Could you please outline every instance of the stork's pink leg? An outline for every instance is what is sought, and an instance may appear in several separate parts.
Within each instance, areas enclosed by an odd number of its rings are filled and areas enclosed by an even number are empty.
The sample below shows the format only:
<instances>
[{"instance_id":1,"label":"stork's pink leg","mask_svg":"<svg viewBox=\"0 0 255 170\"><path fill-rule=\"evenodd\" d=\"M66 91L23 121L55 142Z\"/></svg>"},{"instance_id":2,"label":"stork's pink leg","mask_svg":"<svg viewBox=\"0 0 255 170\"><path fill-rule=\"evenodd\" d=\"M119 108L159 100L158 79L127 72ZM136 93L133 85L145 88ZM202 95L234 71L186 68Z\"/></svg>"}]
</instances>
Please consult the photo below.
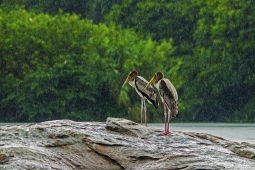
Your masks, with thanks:
<instances>
[{"instance_id":1,"label":"stork's pink leg","mask_svg":"<svg viewBox=\"0 0 255 170\"><path fill-rule=\"evenodd\" d=\"M169 130L170 122L171 112L172 111L168 110L168 114L167 127L166 134L169 134L170 132L170 128Z\"/></svg>"},{"instance_id":2,"label":"stork's pink leg","mask_svg":"<svg viewBox=\"0 0 255 170\"><path fill-rule=\"evenodd\" d=\"M167 132L168 128L167 127L167 117L166 108L166 104L164 101L164 121L165 127L164 132L159 135L162 136L169 134L168 133L170 132Z\"/></svg>"},{"instance_id":3,"label":"stork's pink leg","mask_svg":"<svg viewBox=\"0 0 255 170\"><path fill-rule=\"evenodd\" d=\"M141 98L141 124L142 126L142 121L143 119L142 120L143 108L143 104L144 100L145 99Z\"/></svg>"},{"instance_id":4,"label":"stork's pink leg","mask_svg":"<svg viewBox=\"0 0 255 170\"><path fill-rule=\"evenodd\" d=\"M143 97L143 105L144 113L145 125L147 128L147 110L145 100Z\"/></svg>"}]
</instances>

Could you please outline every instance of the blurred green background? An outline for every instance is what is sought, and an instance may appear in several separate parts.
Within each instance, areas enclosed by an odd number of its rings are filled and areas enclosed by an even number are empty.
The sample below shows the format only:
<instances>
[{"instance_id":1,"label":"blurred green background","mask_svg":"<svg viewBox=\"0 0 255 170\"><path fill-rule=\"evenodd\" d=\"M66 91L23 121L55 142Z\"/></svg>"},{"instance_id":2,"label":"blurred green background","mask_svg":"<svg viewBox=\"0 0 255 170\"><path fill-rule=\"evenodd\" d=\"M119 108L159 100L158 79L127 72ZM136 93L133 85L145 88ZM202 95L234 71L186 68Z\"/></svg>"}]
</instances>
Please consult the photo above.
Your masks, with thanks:
<instances>
[{"instance_id":1,"label":"blurred green background","mask_svg":"<svg viewBox=\"0 0 255 170\"><path fill-rule=\"evenodd\" d=\"M175 86L179 95L179 118L173 121L178 122L255 122L255 5L253 0L242 1L238 0L164 0L160 1L148 0L115 0L111 1L95 0L1 0L0 7L0 122L36 122L55 119L69 119L81 121L104 121L109 116L126 118L140 122L140 99L133 88L128 85L121 91L121 87L129 72L134 69L142 76L149 80L156 71L162 71L165 75ZM148 122L163 122L163 106L160 100L160 107L156 109L148 103Z\"/></svg>"}]
</instances>

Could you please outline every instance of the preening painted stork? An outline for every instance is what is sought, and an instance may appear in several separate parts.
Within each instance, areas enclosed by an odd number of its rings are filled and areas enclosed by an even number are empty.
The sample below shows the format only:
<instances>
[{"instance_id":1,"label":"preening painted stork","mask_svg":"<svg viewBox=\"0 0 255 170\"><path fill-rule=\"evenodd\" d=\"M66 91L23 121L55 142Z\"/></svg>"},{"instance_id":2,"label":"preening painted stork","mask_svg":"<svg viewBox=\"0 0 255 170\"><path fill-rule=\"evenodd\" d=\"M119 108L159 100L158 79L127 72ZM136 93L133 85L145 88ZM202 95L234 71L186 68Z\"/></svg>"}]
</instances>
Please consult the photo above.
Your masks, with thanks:
<instances>
[{"instance_id":1,"label":"preening painted stork","mask_svg":"<svg viewBox=\"0 0 255 170\"><path fill-rule=\"evenodd\" d=\"M154 85L158 90L162 101L164 106L164 114L165 128L164 133L160 134L161 135L166 135L170 133L169 127L170 119L170 118L174 117L178 117L178 95L176 90L172 83L167 79L165 78L162 72L156 72L152 78L147 85L146 84L145 91L153 82L154 84ZM166 112L166 107L168 110L168 115Z\"/></svg>"},{"instance_id":2,"label":"preening painted stork","mask_svg":"<svg viewBox=\"0 0 255 170\"><path fill-rule=\"evenodd\" d=\"M141 125L142 123L142 115L144 111L145 123L146 127L147 125L147 110L146 106L145 99L149 102L148 103L152 104L157 108L159 104L156 93L155 92L152 86L148 86L145 91L144 89L146 86L148 82L146 79L140 76L138 76L138 72L134 70L132 71L131 71L124 83L123 82L122 89L126 83L128 83L134 88L141 98Z\"/></svg>"}]
</instances>

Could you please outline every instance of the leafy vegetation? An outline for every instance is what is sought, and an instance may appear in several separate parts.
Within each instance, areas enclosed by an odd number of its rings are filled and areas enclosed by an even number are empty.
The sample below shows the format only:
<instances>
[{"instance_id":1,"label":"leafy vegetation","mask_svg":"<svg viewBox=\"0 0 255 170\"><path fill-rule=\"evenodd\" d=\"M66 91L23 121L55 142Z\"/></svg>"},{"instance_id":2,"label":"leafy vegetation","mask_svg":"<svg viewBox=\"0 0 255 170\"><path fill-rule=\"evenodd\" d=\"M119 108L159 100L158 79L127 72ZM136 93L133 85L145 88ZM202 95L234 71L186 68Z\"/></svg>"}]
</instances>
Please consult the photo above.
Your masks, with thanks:
<instances>
[{"instance_id":1,"label":"leafy vegetation","mask_svg":"<svg viewBox=\"0 0 255 170\"><path fill-rule=\"evenodd\" d=\"M255 36L254 1L244 3L240 0L228 1L213 0L167 1L156 2L151 0L147 1L128 0L107 2L102 0L90 1L44 1L38 0L8 1L2 0L0 4L0 59L0 109L1 121L40 121L66 118L75 120L96 121L105 121L107 116L123 117L138 121L140 117L140 98L130 86L125 86L121 91L121 86L127 75L134 68L142 76L149 80L156 71L161 70L170 79L177 89L179 96L179 107L180 117L174 121L217 122L255 122L254 106L255 62L254 54ZM157 122L162 121L163 113L162 107L155 109L152 105L148 105L149 122Z\"/></svg>"}]
</instances>

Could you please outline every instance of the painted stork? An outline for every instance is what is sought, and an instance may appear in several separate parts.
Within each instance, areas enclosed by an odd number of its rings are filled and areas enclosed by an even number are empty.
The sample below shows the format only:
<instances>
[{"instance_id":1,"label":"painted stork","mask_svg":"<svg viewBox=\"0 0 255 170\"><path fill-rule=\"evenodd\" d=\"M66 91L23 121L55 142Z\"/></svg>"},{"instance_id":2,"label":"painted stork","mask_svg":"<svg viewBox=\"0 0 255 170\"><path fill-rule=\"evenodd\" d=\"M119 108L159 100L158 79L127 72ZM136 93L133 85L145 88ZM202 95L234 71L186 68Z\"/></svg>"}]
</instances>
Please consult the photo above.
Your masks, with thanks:
<instances>
[{"instance_id":1,"label":"painted stork","mask_svg":"<svg viewBox=\"0 0 255 170\"><path fill-rule=\"evenodd\" d=\"M162 72L156 72L152 78L146 86L144 90L145 90L153 83L155 84L153 85L157 88L160 95L160 97L164 106L164 113L165 129L164 133L160 134L161 136L166 135L170 133L169 127L170 119L173 117L178 117L178 95L176 90L172 83L169 80L165 78ZM166 108L168 109L168 113L167 115Z\"/></svg>"},{"instance_id":2,"label":"painted stork","mask_svg":"<svg viewBox=\"0 0 255 170\"><path fill-rule=\"evenodd\" d=\"M146 79L140 76L138 76L138 72L134 70L130 72L127 78L123 84L122 87L123 88L126 83L129 83L136 91L141 98L141 125L142 123L142 115L144 111L145 123L146 127L147 125L147 110L146 106L145 99L149 102L148 103L152 104L157 108L159 104L156 93L155 92L152 86L148 86L145 91L144 89L146 86L148 82Z\"/></svg>"}]
</instances>

